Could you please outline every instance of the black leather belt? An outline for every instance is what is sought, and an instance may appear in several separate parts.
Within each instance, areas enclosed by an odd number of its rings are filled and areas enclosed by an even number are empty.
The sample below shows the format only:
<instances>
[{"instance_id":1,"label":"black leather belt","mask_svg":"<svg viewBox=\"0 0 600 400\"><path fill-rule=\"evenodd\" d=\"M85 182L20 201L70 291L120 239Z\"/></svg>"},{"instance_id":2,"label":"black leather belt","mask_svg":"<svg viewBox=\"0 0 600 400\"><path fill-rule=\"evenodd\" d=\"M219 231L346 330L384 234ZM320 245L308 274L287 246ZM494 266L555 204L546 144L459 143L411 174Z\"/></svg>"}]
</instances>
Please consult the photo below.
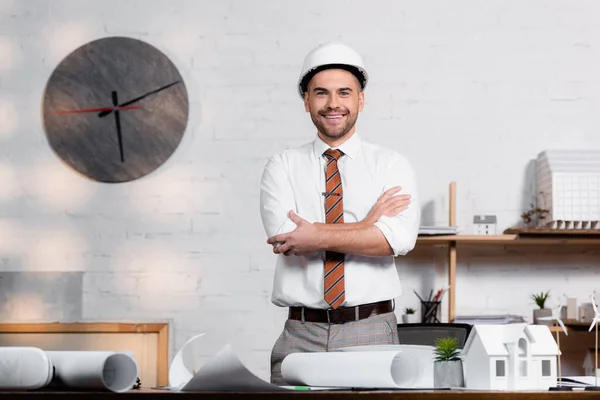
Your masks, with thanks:
<instances>
[{"instance_id":1,"label":"black leather belt","mask_svg":"<svg viewBox=\"0 0 600 400\"><path fill-rule=\"evenodd\" d=\"M289 319L311 322L319 322L335 324L342 324L348 322L356 321L368 318L377 315L392 312L394 307L391 300L378 302L351 307L346 307L335 309L316 309L304 307L289 307Z\"/></svg>"}]
</instances>

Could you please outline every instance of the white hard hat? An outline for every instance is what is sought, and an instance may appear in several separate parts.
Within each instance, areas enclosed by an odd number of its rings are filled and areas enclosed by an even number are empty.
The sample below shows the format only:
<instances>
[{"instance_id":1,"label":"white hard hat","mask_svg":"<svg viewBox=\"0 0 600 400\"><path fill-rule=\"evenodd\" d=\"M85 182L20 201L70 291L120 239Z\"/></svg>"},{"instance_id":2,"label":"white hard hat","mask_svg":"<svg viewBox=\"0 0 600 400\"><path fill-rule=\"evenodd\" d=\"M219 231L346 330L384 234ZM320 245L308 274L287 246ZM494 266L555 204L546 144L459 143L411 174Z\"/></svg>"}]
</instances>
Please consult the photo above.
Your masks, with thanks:
<instances>
[{"instance_id":1,"label":"white hard hat","mask_svg":"<svg viewBox=\"0 0 600 400\"><path fill-rule=\"evenodd\" d=\"M340 43L330 43L321 45L309 52L305 58L300 76L298 82L298 90L301 98L304 98L304 93L311 78L317 73L326 69L337 68L344 69L354 74L360 82L362 91L366 87L368 80L368 75L361 57L356 51L344 44Z\"/></svg>"}]
</instances>

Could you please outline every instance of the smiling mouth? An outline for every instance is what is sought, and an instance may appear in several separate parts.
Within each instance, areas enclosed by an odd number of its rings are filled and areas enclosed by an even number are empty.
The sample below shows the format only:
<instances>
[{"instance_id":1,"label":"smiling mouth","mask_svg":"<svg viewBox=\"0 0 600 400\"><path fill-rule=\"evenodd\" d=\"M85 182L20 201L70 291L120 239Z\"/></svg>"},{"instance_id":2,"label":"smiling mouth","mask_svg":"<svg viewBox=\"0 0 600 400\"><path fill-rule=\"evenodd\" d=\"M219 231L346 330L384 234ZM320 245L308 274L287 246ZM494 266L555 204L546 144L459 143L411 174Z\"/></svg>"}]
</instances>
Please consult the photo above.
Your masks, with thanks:
<instances>
[{"instance_id":1,"label":"smiling mouth","mask_svg":"<svg viewBox=\"0 0 600 400\"><path fill-rule=\"evenodd\" d=\"M339 114L335 114L337 115L322 115L327 119L340 119L344 117L346 115Z\"/></svg>"}]
</instances>

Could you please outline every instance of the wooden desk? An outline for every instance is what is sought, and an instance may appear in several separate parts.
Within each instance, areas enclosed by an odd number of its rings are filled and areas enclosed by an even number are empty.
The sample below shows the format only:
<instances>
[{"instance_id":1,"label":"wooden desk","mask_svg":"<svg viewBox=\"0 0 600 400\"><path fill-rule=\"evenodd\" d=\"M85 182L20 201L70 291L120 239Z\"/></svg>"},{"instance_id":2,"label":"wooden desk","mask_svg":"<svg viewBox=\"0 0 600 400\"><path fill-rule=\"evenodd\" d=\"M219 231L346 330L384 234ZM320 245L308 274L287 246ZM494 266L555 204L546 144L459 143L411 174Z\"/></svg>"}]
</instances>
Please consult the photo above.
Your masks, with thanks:
<instances>
[{"instance_id":1,"label":"wooden desk","mask_svg":"<svg viewBox=\"0 0 600 400\"><path fill-rule=\"evenodd\" d=\"M448 400L499 400L503 399L526 400L583 400L600 398L600 392L583 391L567 392L485 392L463 391L331 391L292 391L284 393L264 393L214 392L178 393L143 388L122 394L117 394L109 392L61 392L57 391L11 392L0 392L0 399L5 400L72 400L79 399L102 400L112 400L119 398L130 400L140 400L144 399L157 400L189 400L194 399L209 400L214 399L221 400L228 399L251 400L280 400L292 398L335 400L433 400L437 399Z\"/></svg>"}]
</instances>

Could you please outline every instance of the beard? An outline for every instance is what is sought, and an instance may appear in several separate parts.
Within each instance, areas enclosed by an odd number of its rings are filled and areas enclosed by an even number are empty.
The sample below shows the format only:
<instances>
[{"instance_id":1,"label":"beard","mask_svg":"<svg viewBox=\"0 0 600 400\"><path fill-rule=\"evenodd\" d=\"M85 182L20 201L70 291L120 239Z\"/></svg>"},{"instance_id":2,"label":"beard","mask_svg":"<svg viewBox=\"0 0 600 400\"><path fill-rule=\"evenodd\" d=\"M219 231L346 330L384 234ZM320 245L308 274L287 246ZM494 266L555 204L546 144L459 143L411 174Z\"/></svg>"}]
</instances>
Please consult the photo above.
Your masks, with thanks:
<instances>
[{"instance_id":1,"label":"beard","mask_svg":"<svg viewBox=\"0 0 600 400\"><path fill-rule=\"evenodd\" d=\"M313 123L321 134L326 137L332 139L340 139L350 132L354 127L359 113L353 114L347 109L335 108L337 109L326 108L317 111L316 113L310 112ZM334 125L328 123L325 115L332 112L343 114L341 123Z\"/></svg>"}]
</instances>

